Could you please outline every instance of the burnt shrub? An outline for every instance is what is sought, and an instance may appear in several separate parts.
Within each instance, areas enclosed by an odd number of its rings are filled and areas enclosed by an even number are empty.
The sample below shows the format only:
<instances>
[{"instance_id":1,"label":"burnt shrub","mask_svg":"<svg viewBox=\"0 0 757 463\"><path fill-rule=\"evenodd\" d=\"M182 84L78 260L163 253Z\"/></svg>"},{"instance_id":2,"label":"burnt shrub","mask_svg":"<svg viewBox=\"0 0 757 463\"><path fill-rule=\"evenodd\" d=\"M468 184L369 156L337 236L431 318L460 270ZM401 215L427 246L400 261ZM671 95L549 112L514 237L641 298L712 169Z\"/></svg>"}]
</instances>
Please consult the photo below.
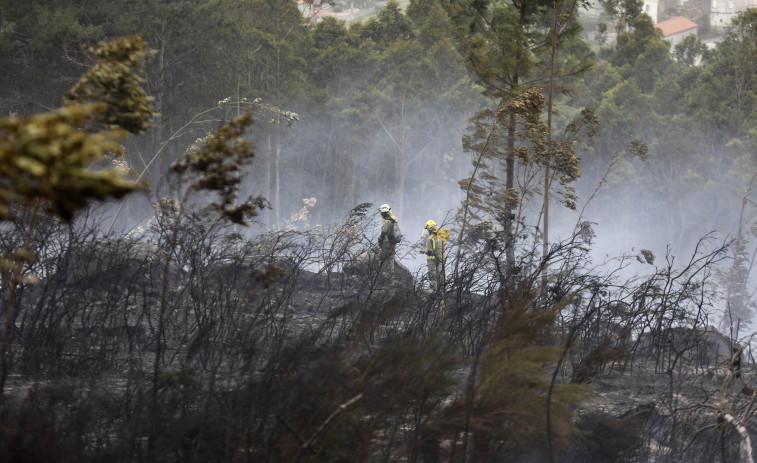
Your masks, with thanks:
<instances>
[{"instance_id":1,"label":"burnt shrub","mask_svg":"<svg viewBox=\"0 0 757 463\"><path fill-rule=\"evenodd\" d=\"M568 454L565 460L570 462L589 461L596 463L626 463L648 461L648 452L642 423L638 419L631 417L617 417L599 413L594 413L583 417L579 425L582 435Z\"/></svg>"}]
</instances>

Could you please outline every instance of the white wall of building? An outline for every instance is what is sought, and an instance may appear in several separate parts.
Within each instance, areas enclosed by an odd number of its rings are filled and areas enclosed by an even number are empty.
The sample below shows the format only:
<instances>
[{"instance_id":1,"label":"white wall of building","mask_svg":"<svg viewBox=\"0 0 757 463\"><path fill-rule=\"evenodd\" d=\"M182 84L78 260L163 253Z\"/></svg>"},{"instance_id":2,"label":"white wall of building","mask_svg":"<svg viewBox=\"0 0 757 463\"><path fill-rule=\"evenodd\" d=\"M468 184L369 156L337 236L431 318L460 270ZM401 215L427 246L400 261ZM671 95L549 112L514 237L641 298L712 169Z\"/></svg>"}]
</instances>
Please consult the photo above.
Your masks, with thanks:
<instances>
[{"instance_id":1,"label":"white wall of building","mask_svg":"<svg viewBox=\"0 0 757 463\"><path fill-rule=\"evenodd\" d=\"M738 13L747 9L757 7L757 0L710 0L710 7L709 24L711 28L719 29L723 29L728 26Z\"/></svg>"},{"instance_id":2,"label":"white wall of building","mask_svg":"<svg viewBox=\"0 0 757 463\"><path fill-rule=\"evenodd\" d=\"M686 31L670 35L671 36L664 37L664 40L671 42L671 50L678 44L682 42L684 38L690 35L697 36L696 30L692 31Z\"/></svg>"},{"instance_id":3,"label":"white wall of building","mask_svg":"<svg viewBox=\"0 0 757 463\"><path fill-rule=\"evenodd\" d=\"M644 0L643 7L643 12L651 17L653 25L659 22L658 20L659 0Z\"/></svg>"}]
</instances>

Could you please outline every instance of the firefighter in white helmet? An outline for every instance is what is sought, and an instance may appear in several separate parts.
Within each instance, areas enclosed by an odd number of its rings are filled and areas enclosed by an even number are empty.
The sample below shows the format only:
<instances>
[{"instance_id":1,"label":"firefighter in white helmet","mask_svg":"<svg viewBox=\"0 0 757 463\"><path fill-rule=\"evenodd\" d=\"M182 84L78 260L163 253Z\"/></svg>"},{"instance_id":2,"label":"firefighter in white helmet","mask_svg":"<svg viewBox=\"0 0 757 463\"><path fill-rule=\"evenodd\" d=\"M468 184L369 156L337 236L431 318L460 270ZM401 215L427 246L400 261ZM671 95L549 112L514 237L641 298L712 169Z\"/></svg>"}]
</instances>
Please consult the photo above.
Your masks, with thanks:
<instances>
[{"instance_id":1,"label":"firefighter in white helmet","mask_svg":"<svg viewBox=\"0 0 757 463\"><path fill-rule=\"evenodd\" d=\"M442 283L443 261L443 251L442 240L437 234L439 230L436 222L432 220L428 220L424 228L428 232L429 236L427 237L425 249L420 250L420 252L426 254L429 283L431 291L435 292L440 290Z\"/></svg>"},{"instance_id":2,"label":"firefighter in white helmet","mask_svg":"<svg viewBox=\"0 0 757 463\"><path fill-rule=\"evenodd\" d=\"M378 240L379 246L380 272L386 276L391 277L394 273L394 264L396 252L396 245L401 239L401 233L399 232L398 221L391 211L391 207L387 204L383 204L379 207L379 211L383 219L380 236Z\"/></svg>"}]
</instances>

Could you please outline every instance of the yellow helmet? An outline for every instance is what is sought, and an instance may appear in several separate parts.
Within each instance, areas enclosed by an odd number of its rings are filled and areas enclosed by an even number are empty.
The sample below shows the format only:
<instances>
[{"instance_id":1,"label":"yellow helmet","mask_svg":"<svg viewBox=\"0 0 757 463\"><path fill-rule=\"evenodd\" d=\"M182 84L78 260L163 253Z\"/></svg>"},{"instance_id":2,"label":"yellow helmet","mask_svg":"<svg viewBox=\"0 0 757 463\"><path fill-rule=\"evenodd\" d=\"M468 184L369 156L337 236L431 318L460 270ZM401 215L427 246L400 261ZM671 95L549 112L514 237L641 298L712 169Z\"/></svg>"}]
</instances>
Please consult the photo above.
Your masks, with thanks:
<instances>
[{"instance_id":1,"label":"yellow helmet","mask_svg":"<svg viewBox=\"0 0 757 463\"><path fill-rule=\"evenodd\" d=\"M430 230L435 230L437 229L437 225L435 221L431 220L428 220L426 223L424 228Z\"/></svg>"}]
</instances>

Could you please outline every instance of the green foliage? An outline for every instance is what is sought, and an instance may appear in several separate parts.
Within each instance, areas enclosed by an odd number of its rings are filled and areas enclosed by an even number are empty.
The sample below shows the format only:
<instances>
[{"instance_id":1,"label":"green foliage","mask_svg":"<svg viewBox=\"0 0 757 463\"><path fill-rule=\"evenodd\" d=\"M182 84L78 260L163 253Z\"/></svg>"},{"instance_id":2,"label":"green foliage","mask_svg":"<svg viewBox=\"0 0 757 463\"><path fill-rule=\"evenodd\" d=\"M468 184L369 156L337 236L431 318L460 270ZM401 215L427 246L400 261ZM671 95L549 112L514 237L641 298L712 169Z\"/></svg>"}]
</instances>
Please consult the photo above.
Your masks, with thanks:
<instances>
[{"instance_id":1,"label":"green foliage","mask_svg":"<svg viewBox=\"0 0 757 463\"><path fill-rule=\"evenodd\" d=\"M185 151L181 141L198 139L217 125L209 120L184 126L187 120L229 95L233 101L261 99L291 109L304 117L297 130L287 134L277 126L258 124L251 130L265 142L258 143L258 157L272 173L270 182L262 179L262 174L253 174L282 214L325 186L338 185L339 191L319 199L318 220L326 220L348 207L361 178L377 186L399 175L387 162L375 176L367 161L390 153L392 143L377 119L376 112L392 136L412 118L412 142L406 142L406 162L415 159L407 171L408 178L421 178L420 182L407 181L399 190L404 198L416 197L433 183L420 174L433 165L433 176L456 180L461 162L455 154L464 119L474 111L479 90L468 76L444 26L446 15L436 1L428 4L434 11L420 41L422 24L402 12L403 5L390 3L365 23L345 23L333 17L307 25L294 0L194 0L176 3L151 0L119 1L94 5L75 2L62 8L46 0L33 0L29 6L8 2L0 39L0 47L8 65L0 67L0 111L29 112L36 105L53 105L81 73L80 64L99 59L81 45L110 37L140 34L152 47L144 64L145 87L159 116L149 132L126 140L128 163L138 169L150 164L142 175L157 184L163 173ZM228 105L222 117L225 121L239 114L241 108ZM406 51L415 50L418 43L424 48L414 61L405 59ZM384 81L390 72L394 85L406 84L402 95ZM389 107L403 97L411 98L404 102L405 113ZM58 18L56 27L45 18ZM82 96L96 88L91 84Z\"/></svg>"},{"instance_id":2,"label":"green foliage","mask_svg":"<svg viewBox=\"0 0 757 463\"><path fill-rule=\"evenodd\" d=\"M106 114L106 106L101 104L67 106L57 111L36 115L29 118L16 117L0 120L0 178L4 179L0 188L0 218L5 220L14 216L12 203L28 205L41 200L57 215L66 220L71 219L76 211L88 204L89 200L123 196L138 186L124 177L124 171L117 168L94 170L92 164L105 159L107 154L120 155L122 133L116 130L91 134L86 131L96 119Z\"/></svg>"},{"instance_id":3,"label":"green foliage","mask_svg":"<svg viewBox=\"0 0 757 463\"><path fill-rule=\"evenodd\" d=\"M757 68L757 46L754 41L757 34L757 10L749 9L739 14L717 48L717 53L709 58L696 84L697 92L690 97L690 107L694 110L703 124L714 129L724 144L728 144L734 139L742 139L748 127L754 126L754 110L757 106L757 92L753 83ZM705 107L711 108L706 112Z\"/></svg>"},{"instance_id":4,"label":"green foliage","mask_svg":"<svg viewBox=\"0 0 757 463\"><path fill-rule=\"evenodd\" d=\"M669 43L662 41L660 30L656 29L647 15L639 15L632 22L632 29L626 32L619 33L615 50L611 60L612 64L620 69L625 78L633 78L642 91L651 92L656 79L663 75L672 62L672 58L669 52Z\"/></svg>"},{"instance_id":5,"label":"green foliage","mask_svg":"<svg viewBox=\"0 0 757 463\"><path fill-rule=\"evenodd\" d=\"M506 216L505 210L523 210L527 198L536 194L535 187L538 181L533 174L534 170L549 165L562 188L558 191L565 206L575 210L577 197L570 184L580 176L581 172L575 150L579 139L587 140L596 133L597 117L591 109L582 110L566 128L562 137L555 136L550 146L547 137L547 129L542 119L545 101L540 88L532 88L502 105L494 112L485 109L471 119L470 131L463 139L463 148L475 154L472 175L459 183L466 194L464 213L470 213L473 224L482 221L492 224L493 217L506 227L502 218ZM508 188L498 171L506 169L508 159L516 160L520 167L520 189ZM516 138L512 144L503 143L512 131Z\"/></svg>"},{"instance_id":6,"label":"green foliage","mask_svg":"<svg viewBox=\"0 0 757 463\"><path fill-rule=\"evenodd\" d=\"M440 7L440 2L437 0L410 0L410 1L406 8L405 12L408 18L415 24L416 28L423 26L429 16L433 14L433 10Z\"/></svg>"},{"instance_id":7,"label":"green foliage","mask_svg":"<svg viewBox=\"0 0 757 463\"><path fill-rule=\"evenodd\" d=\"M189 181L191 190L216 192L219 196L220 202L212 204L214 208L235 223L246 225L246 218L257 215L257 206L262 203L250 200L240 205L234 205L241 180L240 171L254 156L254 145L249 141L242 138L247 128L253 123L252 114L254 107L250 106L240 115L223 125L205 141L201 140L201 146L191 148L185 157L172 164L172 171L179 174L186 174L185 181Z\"/></svg>"},{"instance_id":8,"label":"green foliage","mask_svg":"<svg viewBox=\"0 0 757 463\"><path fill-rule=\"evenodd\" d=\"M82 55L81 44L94 42L102 35L103 25L90 22L88 15L92 13L92 5L85 5L81 2L68 2L64 5L50 0L32 0L24 3L11 0L0 0L0 9L3 13L0 23L0 53L3 57L3 63L0 67L0 115L5 116L14 113L29 115L43 108L48 109L58 106L62 95L82 72Z\"/></svg>"},{"instance_id":9,"label":"green foliage","mask_svg":"<svg viewBox=\"0 0 757 463\"><path fill-rule=\"evenodd\" d=\"M531 2L523 4L521 9L517 4L508 2L478 2L461 0L450 2L449 11L458 50L465 61L466 66L483 88L486 95L499 99L507 99L517 93L521 79L532 74L536 63L533 49L528 45L535 42L543 44L530 35L528 26L535 21L535 16L541 13L539 2Z\"/></svg>"},{"instance_id":10,"label":"green foliage","mask_svg":"<svg viewBox=\"0 0 757 463\"><path fill-rule=\"evenodd\" d=\"M375 18L369 19L361 30L361 35L365 38L370 38L380 49L384 49L388 44L398 40L407 40L413 38L414 34L411 20L401 12L397 0L389 0L384 8L377 13Z\"/></svg>"},{"instance_id":11,"label":"green foliage","mask_svg":"<svg viewBox=\"0 0 757 463\"><path fill-rule=\"evenodd\" d=\"M697 37L692 34L687 36L679 43L674 46L674 59L683 66L692 66L696 64L698 59L707 60L710 53L706 45Z\"/></svg>"},{"instance_id":12,"label":"green foliage","mask_svg":"<svg viewBox=\"0 0 757 463\"><path fill-rule=\"evenodd\" d=\"M548 163L555 174L560 185L564 189L557 191L563 198L563 203L567 208L575 210L578 198L571 184L581 176L581 170L579 166L579 159L576 153L576 146L580 143L586 143L596 135L599 122L593 108L583 108L567 126L561 137L555 137L550 148L542 162Z\"/></svg>"},{"instance_id":13,"label":"green foliage","mask_svg":"<svg viewBox=\"0 0 757 463\"><path fill-rule=\"evenodd\" d=\"M426 49L440 43L446 43L450 46L453 45L450 39L450 32L451 24L449 18L437 1L433 2L429 10L423 13L423 19L418 34L418 40ZM451 60L446 62L452 62Z\"/></svg>"},{"instance_id":14,"label":"green foliage","mask_svg":"<svg viewBox=\"0 0 757 463\"><path fill-rule=\"evenodd\" d=\"M145 80L138 75L143 71L143 64L146 57L147 44L139 35L117 39L111 42L101 42L91 47L90 52L97 57L97 61L64 96L64 103L68 105L98 102L106 105L104 111L96 120L108 128L119 127L133 134L142 133L152 124L153 112L149 102L153 99L147 97L141 85Z\"/></svg>"},{"instance_id":15,"label":"green foliage","mask_svg":"<svg viewBox=\"0 0 757 463\"><path fill-rule=\"evenodd\" d=\"M642 92L635 80L629 78L606 92L601 103L597 109L597 114L602 122L601 135L607 134L617 149L617 142L623 142L616 134L633 134L642 132L650 121L650 117L656 117L654 106L654 101L651 95Z\"/></svg>"},{"instance_id":16,"label":"green foliage","mask_svg":"<svg viewBox=\"0 0 757 463\"><path fill-rule=\"evenodd\" d=\"M643 1L639 0L600 0L600 3L608 14L614 18L618 18L618 22L617 27L621 30L625 30L630 27L634 20L643 13Z\"/></svg>"},{"instance_id":17,"label":"green foliage","mask_svg":"<svg viewBox=\"0 0 757 463\"><path fill-rule=\"evenodd\" d=\"M0 120L0 178L5 179L0 184L0 220L13 217L12 204L30 205L41 200L56 215L69 221L76 211L87 205L89 201L121 196L136 188L137 184L124 177L128 170L117 168L92 169L92 166L106 159L106 155L121 156L124 151L120 143L127 131L138 131L147 127L153 114L144 92L138 85L145 44L140 38L132 37L101 44L92 49L102 58L80 81L67 97L69 104L58 110L32 116L28 118L14 117Z\"/></svg>"},{"instance_id":18,"label":"green foliage","mask_svg":"<svg viewBox=\"0 0 757 463\"><path fill-rule=\"evenodd\" d=\"M550 374L560 354L558 343L548 332L560 308L556 306L544 311L535 310L530 305L533 300L527 288L520 286L493 326L490 340L483 348L466 396L461 396L448 408L440 419L452 426L457 426L472 433L475 461L488 461L495 456L514 461L533 458L537 461L549 461L548 448L554 448L556 455L563 454L579 434L571 407L585 398L589 390L586 386L574 384L554 384L550 394Z\"/></svg>"},{"instance_id":19,"label":"green foliage","mask_svg":"<svg viewBox=\"0 0 757 463\"><path fill-rule=\"evenodd\" d=\"M638 15L618 36L617 42L603 49L598 67L576 82L578 88L576 104L593 105L601 122L597 135L590 144L594 154L584 157L582 170L589 173L603 170L602 163L615 165L614 174L608 179L615 189L599 200L601 208L596 213L608 213L631 196L636 204L644 204L645 229L660 227L668 231L670 240L678 246L692 246L699 235L728 223L734 223L732 211L741 196L755 165L749 154L749 128L753 123L754 92L750 83L754 68L750 20L747 12L724 36L716 49L708 51L693 37L671 51L645 15ZM648 147L646 163L614 163L617 153L623 152L629 140L643 141ZM630 219L627 226L638 226L638 219ZM650 232L647 240L657 239L657 234ZM590 178L600 179L600 174L590 174ZM705 202L711 206L702 209Z\"/></svg>"}]
</instances>

